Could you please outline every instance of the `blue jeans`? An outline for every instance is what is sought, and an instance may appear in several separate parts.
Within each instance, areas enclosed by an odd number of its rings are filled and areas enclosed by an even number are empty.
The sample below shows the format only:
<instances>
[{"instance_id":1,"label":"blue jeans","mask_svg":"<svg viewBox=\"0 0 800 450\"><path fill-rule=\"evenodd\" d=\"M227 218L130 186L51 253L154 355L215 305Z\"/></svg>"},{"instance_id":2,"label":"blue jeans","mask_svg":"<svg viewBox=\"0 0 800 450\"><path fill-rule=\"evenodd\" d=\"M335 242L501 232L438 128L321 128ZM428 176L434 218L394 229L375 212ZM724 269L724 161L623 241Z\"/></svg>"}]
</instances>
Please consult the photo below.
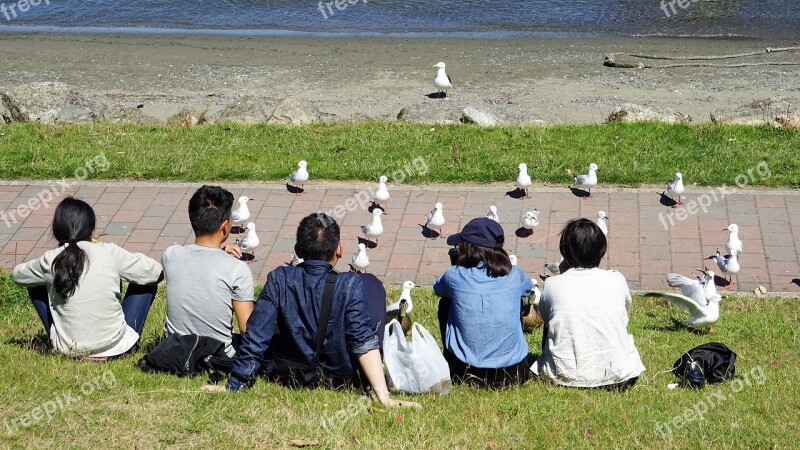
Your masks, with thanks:
<instances>
[{"instance_id":1,"label":"blue jeans","mask_svg":"<svg viewBox=\"0 0 800 450\"><path fill-rule=\"evenodd\" d=\"M126 323L134 330L141 335L145 321L156 295L158 287L157 283L146 285L139 285L130 283L121 304ZM49 300L47 287L43 285L35 287L28 288L28 293L48 335L53 321L51 312L49 306Z\"/></svg>"}]
</instances>

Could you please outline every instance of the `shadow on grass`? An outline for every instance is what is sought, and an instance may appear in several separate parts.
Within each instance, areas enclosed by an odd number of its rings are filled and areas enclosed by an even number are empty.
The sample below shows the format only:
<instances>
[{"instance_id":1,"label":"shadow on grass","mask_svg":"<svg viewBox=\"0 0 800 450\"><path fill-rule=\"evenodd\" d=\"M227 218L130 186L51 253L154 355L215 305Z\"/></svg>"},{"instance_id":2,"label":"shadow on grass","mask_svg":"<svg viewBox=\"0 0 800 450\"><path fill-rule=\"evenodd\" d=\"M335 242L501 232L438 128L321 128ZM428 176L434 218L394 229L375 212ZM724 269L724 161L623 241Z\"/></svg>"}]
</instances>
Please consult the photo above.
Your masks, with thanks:
<instances>
[{"instance_id":1,"label":"shadow on grass","mask_svg":"<svg viewBox=\"0 0 800 450\"><path fill-rule=\"evenodd\" d=\"M692 327L681 321L673 317L669 319L672 321L672 325L650 326L643 327L654 331L669 332L680 332L684 331L695 332L696 328Z\"/></svg>"},{"instance_id":2,"label":"shadow on grass","mask_svg":"<svg viewBox=\"0 0 800 450\"><path fill-rule=\"evenodd\" d=\"M48 336L41 330L37 335L30 337L17 337L9 339L6 343L10 345L14 345L19 347L24 350L34 351L41 354L46 355L52 354L53 350Z\"/></svg>"}]
</instances>

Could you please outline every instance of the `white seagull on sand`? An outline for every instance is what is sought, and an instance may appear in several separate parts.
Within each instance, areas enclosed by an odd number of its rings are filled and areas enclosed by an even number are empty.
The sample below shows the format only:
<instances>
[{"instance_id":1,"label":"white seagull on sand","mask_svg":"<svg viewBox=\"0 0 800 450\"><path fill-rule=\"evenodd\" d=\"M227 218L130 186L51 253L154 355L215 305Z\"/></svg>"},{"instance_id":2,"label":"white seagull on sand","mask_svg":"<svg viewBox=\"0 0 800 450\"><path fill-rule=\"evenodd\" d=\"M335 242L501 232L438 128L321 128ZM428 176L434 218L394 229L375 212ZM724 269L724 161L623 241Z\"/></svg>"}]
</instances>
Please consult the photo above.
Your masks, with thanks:
<instances>
[{"instance_id":1,"label":"white seagull on sand","mask_svg":"<svg viewBox=\"0 0 800 450\"><path fill-rule=\"evenodd\" d=\"M439 229L439 236L441 236L441 229L445 223L445 218L443 214L443 207L442 203L437 202L433 210L428 214L427 219L425 226L427 228L430 230L434 227Z\"/></svg>"},{"instance_id":2,"label":"white seagull on sand","mask_svg":"<svg viewBox=\"0 0 800 450\"><path fill-rule=\"evenodd\" d=\"M527 166L525 163L521 163L518 168L519 172L516 180L516 184L517 188L525 192L525 198L529 198L528 188L532 186L532 178L528 175Z\"/></svg>"},{"instance_id":3,"label":"white seagull on sand","mask_svg":"<svg viewBox=\"0 0 800 450\"><path fill-rule=\"evenodd\" d=\"M666 194L668 195L676 201L676 204L672 207L683 204L682 199L682 195L685 191L682 175L680 172L676 172L674 180L667 183L666 188ZM673 195L678 197L674 199Z\"/></svg>"},{"instance_id":4,"label":"white seagull on sand","mask_svg":"<svg viewBox=\"0 0 800 450\"><path fill-rule=\"evenodd\" d=\"M369 264L369 259L366 250L366 246L363 242L358 244L358 249L353 255L351 262L351 266L355 271L360 272L365 272Z\"/></svg>"},{"instance_id":5,"label":"white seagull on sand","mask_svg":"<svg viewBox=\"0 0 800 450\"><path fill-rule=\"evenodd\" d=\"M387 312L397 310L399 309L401 301L405 300L408 306L406 312L409 313L413 310L413 305L411 295L411 290L417 286L411 281L406 281L403 283L401 295L398 301L387 306L386 309Z\"/></svg>"},{"instance_id":6,"label":"white seagull on sand","mask_svg":"<svg viewBox=\"0 0 800 450\"><path fill-rule=\"evenodd\" d=\"M599 211L597 214L596 223L603 233L606 235L608 234L608 227L607 220L610 219L607 215L605 211Z\"/></svg>"},{"instance_id":7,"label":"white seagull on sand","mask_svg":"<svg viewBox=\"0 0 800 450\"><path fill-rule=\"evenodd\" d=\"M445 97L447 96L447 90L453 88L450 76L446 72L446 65L444 62L440 62L433 66L433 67L438 69L437 75L434 80L433 84L440 96Z\"/></svg>"},{"instance_id":8,"label":"white seagull on sand","mask_svg":"<svg viewBox=\"0 0 800 450\"><path fill-rule=\"evenodd\" d=\"M490 219L494 220L494 221L499 223L500 222L497 208L495 205L491 205L484 217Z\"/></svg>"},{"instance_id":9,"label":"white seagull on sand","mask_svg":"<svg viewBox=\"0 0 800 450\"><path fill-rule=\"evenodd\" d=\"M591 188L597 185L598 181L597 175L598 167L595 163L590 163L588 170L588 174L580 175L573 177L574 182L579 185L582 189L587 191L589 195L587 197L591 197Z\"/></svg>"},{"instance_id":10,"label":"white seagull on sand","mask_svg":"<svg viewBox=\"0 0 800 450\"><path fill-rule=\"evenodd\" d=\"M297 170L290 175L289 179L295 186L300 185L300 189L296 192L299 194L304 192L304 183L309 180L309 174L307 170L307 162L304 160L299 161Z\"/></svg>"},{"instance_id":11,"label":"white seagull on sand","mask_svg":"<svg viewBox=\"0 0 800 450\"><path fill-rule=\"evenodd\" d=\"M698 328L703 328L708 327L717 321L719 317L719 303L723 297L716 293L707 298L707 294L702 285L698 281L678 274L671 273L667 275L667 279L670 286L681 288L682 294L647 292L641 294L645 296L653 296L665 298L674 305L679 307L688 313L690 317L684 322ZM713 284L714 273L708 270L706 277L710 276Z\"/></svg>"},{"instance_id":12,"label":"white seagull on sand","mask_svg":"<svg viewBox=\"0 0 800 450\"><path fill-rule=\"evenodd\" d=\"M739 229L738 225L734 224L730 224L724 231L729 231L730 233L728 241L726 242L726 246L729 251L743 252L743 243L739 237L738 233Z\"/></svg>"},{"instance_id":13,"label":"white seagull on sand","mask_svg":"<svg viewBox=\"0 0 800 450\"><path fill-rule=\"evenodd\" d=\"M379 208L375 208L372 212L372 218L371 222L367 225L361 227L363 234L369 238L374 237L377 245L378 242L377 238L383 233L383 227L382 222L380 217L383 213L383 210Z\"/></svg>"}]
</instances>

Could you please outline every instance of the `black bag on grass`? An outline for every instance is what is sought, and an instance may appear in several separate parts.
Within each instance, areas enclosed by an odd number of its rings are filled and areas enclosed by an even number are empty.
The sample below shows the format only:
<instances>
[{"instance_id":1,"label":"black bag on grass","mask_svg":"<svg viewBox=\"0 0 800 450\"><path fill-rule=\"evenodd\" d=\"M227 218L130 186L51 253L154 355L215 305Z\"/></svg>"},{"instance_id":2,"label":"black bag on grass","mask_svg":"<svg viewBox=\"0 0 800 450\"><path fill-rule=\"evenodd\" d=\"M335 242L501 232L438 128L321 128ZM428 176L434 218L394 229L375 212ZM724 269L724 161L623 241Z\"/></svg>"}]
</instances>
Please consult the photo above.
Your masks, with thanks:
<instances>
[{"instance_id":1,"label":"black bag on grass","mask_svg":"<svg viewBox=\"0 0 800 450\"><path fill-rule=\"evenodd\" d=\"M233 364L233 359L224 354L224 343L209 337L194 335L182 335L173 333L160 342L155 348L137 362L137 366L143 370L150 372L167 372L181 377L186 376L192 377L207 370L224 372L229 373Z\"/></svg>"},{"instance_id":2,"label":"black bag on grass","mask_svg":"<svg viewBox=\"0 0 800 450\"><path fill-rule=\"evenodd\" d=\"M735 376L736 353L723 344L713 342L698 346L686 352L674 363L673 372L682 382L686 387L700 388L707 384L718 383Z\"/></svg>"}]
</instances>

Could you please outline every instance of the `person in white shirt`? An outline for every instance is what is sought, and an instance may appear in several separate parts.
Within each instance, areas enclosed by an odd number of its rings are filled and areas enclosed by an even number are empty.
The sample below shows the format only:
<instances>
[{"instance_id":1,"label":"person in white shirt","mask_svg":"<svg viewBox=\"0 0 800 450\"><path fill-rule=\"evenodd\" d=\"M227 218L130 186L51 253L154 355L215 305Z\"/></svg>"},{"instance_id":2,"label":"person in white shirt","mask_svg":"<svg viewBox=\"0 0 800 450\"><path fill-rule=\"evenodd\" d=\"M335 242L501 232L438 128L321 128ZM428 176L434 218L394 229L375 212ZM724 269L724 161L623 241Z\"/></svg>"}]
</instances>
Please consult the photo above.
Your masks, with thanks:
<instances>
[{"instance_id":1,"label":"person in white shirt","mask_svg":"<svg viewBox=\"0 0 800 450\"><path fill-rule=\"evenodd\" d=\"M606 252L607 244L605 236L596 224L586 219L577 219L566 223L560 239L560 251L564 258L564 267L560 275L548 278L545 283L538 309L544 323L544 331L541 354L531 370L541 378L562 386L592 388L599 387L617 390L624 390L633 386L641 373L645 370L631 335L627 333L628 315L632 300L625 277L617 271L599 269L598 265Z\"/></svg>"},{"instance_id":2,"label":"person in white shirt","mask_svg":"<svg viewBox=\"0 0 800 450\"><path fill-rule=\"evenodd\" d=\"M40 258L20 264L13 269L12 276L16 282L28 288L31 299L55 350L70 356L101 360L130 353L136 346L162 276L162 266L156 261L142 254L131 253L113 244L92 242L96 219L95 213L87 203L68 196L56 208L52 225L53 235L59 244L58 248L48 251ZM130 281L125 297L121 300L121 280Z\"/></svg>"}]
</instances>

